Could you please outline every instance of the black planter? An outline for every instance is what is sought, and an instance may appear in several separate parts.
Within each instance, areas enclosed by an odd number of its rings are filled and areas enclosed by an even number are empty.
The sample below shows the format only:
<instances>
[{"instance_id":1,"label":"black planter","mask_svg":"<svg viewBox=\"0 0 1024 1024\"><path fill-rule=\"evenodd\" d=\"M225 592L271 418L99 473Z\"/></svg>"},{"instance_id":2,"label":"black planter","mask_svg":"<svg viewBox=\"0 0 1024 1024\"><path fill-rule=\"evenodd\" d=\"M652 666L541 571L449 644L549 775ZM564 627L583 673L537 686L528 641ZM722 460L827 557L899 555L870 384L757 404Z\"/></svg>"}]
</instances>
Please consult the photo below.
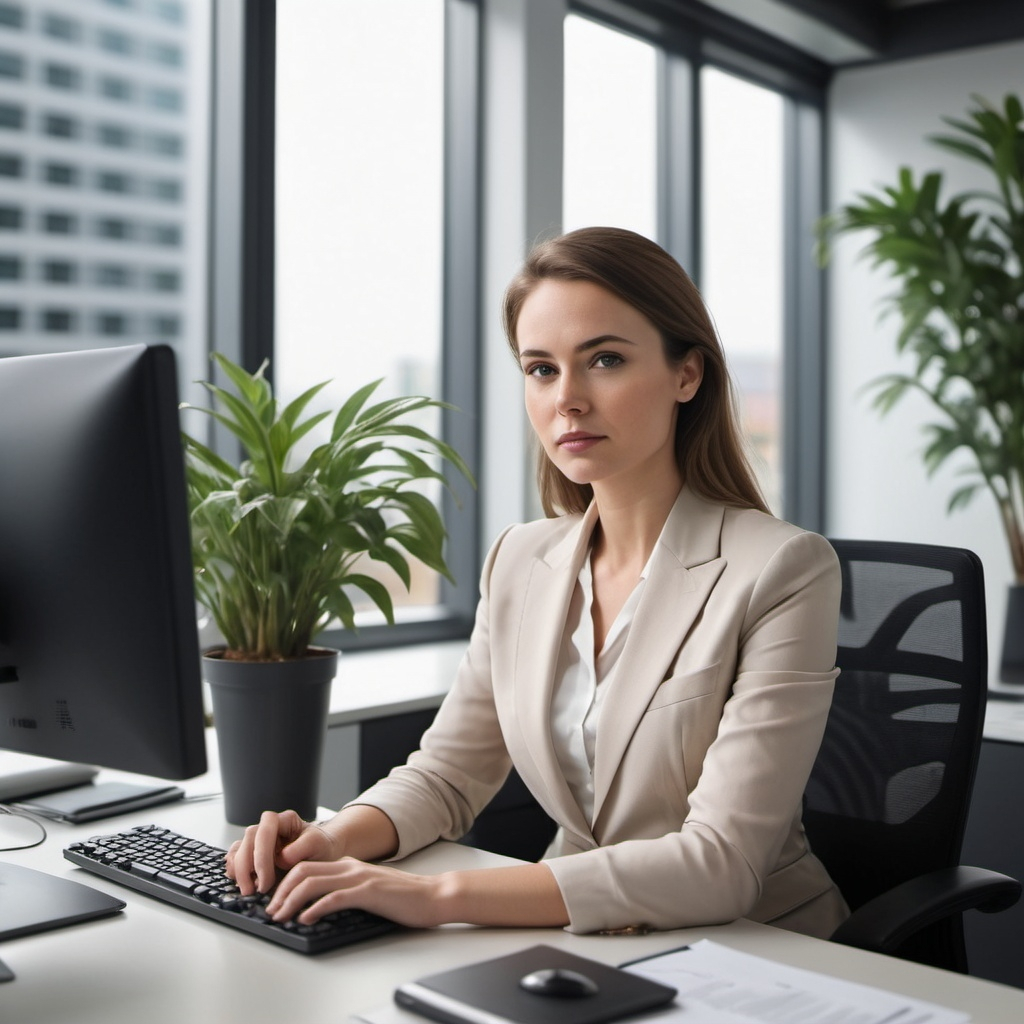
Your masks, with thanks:
<instances>
[{"instance_id":1,"label":"black planter","mask_svg":"<svg viewBox=\"0 0 1024 1024\"><path fill-rule=\"evenodd\" d=\"M279 662L249 662L226 660L211 652L203 657L204 677L210 685L227 821L244 826L258 821L262 811L292 809L308 820L316 816L320 769L327 723L331 683L337 670L338 652L325 649L303 659Z\"/></svg>"},{"instance_id":2,"label":"black planter","mask_svg":"<svg viewBox=\"0 0 1024 1024\"><path fill-rule=\"evenodd\" d=\"M1007 601L1000 675L1000 680L1005 683L1024 684L1024 585L1017 584L1009 586Z\"/></svg>"}]
</instances>

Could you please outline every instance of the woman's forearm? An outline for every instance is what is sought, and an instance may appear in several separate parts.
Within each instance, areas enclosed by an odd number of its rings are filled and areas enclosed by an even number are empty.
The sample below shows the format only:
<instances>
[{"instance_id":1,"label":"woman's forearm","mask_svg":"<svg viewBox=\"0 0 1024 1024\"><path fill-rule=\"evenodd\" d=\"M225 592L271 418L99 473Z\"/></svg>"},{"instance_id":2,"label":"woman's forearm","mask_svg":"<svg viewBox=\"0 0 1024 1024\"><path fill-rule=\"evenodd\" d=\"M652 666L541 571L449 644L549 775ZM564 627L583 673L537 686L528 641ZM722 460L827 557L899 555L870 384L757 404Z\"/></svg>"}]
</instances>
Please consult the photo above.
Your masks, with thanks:
<instances>
[{"instance_id":1,"label":"woman's forearm","mask_svg":"<svg viewBox=\"0 0 1024 1024\"><path fill-rule=\"evenodd\" d=\"M439 923L459 922L480 925L520 927L547 927L564 926L569 923L569 915L555 878L544 863L448 872L436 877L436 895Z\"/></svg>"},{"instance_id":2,"label":"woman's forearm","mask_svg":"<svg viewBox=\"0 0 1024 1024\"><path fill-rule=\"evenodd\" d=\"M389 858L398 851L399 839L397 831L392 821L384 812L373 806L368 804L345 807L329 820L316 826L326 833L331 841L331 858L347 856L364 861L376 861Z\"/></svg>"}]
</instances>

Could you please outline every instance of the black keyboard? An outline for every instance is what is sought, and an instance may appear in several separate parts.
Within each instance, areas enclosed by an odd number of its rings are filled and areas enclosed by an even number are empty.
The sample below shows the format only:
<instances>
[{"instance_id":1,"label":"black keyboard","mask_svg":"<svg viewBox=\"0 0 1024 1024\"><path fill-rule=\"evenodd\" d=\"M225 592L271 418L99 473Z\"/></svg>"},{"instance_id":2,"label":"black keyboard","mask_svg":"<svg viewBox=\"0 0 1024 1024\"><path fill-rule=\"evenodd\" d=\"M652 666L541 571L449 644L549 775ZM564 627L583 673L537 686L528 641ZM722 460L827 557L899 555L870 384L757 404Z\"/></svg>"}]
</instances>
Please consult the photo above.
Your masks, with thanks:
<instances>
[{"instance_id":1,"label":"black keyboard","mask_svg":"<svg viewBox=\"0 0 1024 1024\"><path fill-rule=\"evenodd\" d=\"M66 859L86 869L138 891L305 954L317 953L377 936L399 928L394 922L362 910L346 910L329 914L310 926L291 921L278 923L270 919L265 910L269 895L242 896L233 881L224 873L224 850L151 824L71 844L63 851Z\"/></svg>"}]
</instances>

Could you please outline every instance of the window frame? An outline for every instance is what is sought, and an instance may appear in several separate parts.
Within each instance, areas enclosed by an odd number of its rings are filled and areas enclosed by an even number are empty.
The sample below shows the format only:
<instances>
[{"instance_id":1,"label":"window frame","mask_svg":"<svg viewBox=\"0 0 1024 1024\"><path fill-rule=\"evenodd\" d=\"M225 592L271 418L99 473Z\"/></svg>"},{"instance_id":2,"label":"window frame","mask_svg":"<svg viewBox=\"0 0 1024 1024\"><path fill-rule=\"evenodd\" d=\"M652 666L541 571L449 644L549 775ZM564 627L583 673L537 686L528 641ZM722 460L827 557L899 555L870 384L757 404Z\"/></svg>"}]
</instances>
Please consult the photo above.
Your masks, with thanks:
<instances>
[{"instance_id":1,"label":"window frame","mask_svg":"<svg viewBox=\"0 0 1024 1024\"><path fill-rule=\"evenodd\" d=\"M269 359L268 379L273 379L274 329L275 125L265 112L274 109L276 25L276 0L222 0L215 11L215 116L219 129L214 143L213 204L214 213L210 337L218 339L218 349L251 371ZM441 433L479 478L480 375L477 340L479 333L480 253L479 183L480 179L479 0L445 0L445 113L441 398L455 408L442 411ZM327 629L317 640L346 651L465 638L472 629L479 567L479 505L476 492L448 465L443 468L452 492L443 491L442 511L450 531L445 555L458 586L441 579L438 605L422 618L361 627L358 631ZM214 430L213 445L223 451L234 451L234 440ZM243 182L240 201L228 196Z\"/></svg>"},{"instance_id":2,"label":"window frame","mask_svg":"<svg viewBox=\"0 0 1024 1024\"><path fill-rule=\"evenodd\" d=\"M820 530L824 522L825 380L823 276L810 259L808 239L823 208L826 87L832 72L828 65L737 20L685 0L671 8L653 0L567 0L563 9L643 38L659 47L659 240L700 281L700 70L707 64L781 93L785 98L784 329L783 515L807 529ZM212 180L210 332L219 349L251 370L274 356L274 122L264 113L274 107L276 0L222 0L215 6L214 133ZM481 311L488 292L482 266L487 244L483 198L486 60L485 22L490 14L485 0L445 0L445 129L442 396L460 411L443 413L442 432L484 484L483 354L480 341L492 336ZM463 638L470 633L476 601L476 581L483 555L482 528L484 498L453 475L458 500L445 492L443 511L451 529L447 553L458 587L442 581L438 613L422 620L322 634L322 641L347 650ZM214 428L212 444L233 452L233 439Z\"/></svg>"}]
</instances>

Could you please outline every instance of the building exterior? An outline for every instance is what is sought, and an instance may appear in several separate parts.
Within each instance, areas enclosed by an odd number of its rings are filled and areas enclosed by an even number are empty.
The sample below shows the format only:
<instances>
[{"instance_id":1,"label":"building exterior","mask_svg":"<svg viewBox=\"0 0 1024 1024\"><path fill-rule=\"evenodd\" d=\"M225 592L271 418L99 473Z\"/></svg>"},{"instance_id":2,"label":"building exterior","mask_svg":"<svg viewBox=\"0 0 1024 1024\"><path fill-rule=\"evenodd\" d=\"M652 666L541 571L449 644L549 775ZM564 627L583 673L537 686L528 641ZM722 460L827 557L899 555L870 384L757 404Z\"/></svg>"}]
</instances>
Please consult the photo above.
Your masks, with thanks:
<instances>
[{"instance_id":1,"label":"building exterior","mask_svg":"<svg viewBox=\"0 0 1024 1024\"><path fill-rule=\"evenodd\" d=\"M209 0L0 0L0 356L140 342L171 344L190 373L201 372L205 339L209 102Z\"/></svg>"}]
</instances>

